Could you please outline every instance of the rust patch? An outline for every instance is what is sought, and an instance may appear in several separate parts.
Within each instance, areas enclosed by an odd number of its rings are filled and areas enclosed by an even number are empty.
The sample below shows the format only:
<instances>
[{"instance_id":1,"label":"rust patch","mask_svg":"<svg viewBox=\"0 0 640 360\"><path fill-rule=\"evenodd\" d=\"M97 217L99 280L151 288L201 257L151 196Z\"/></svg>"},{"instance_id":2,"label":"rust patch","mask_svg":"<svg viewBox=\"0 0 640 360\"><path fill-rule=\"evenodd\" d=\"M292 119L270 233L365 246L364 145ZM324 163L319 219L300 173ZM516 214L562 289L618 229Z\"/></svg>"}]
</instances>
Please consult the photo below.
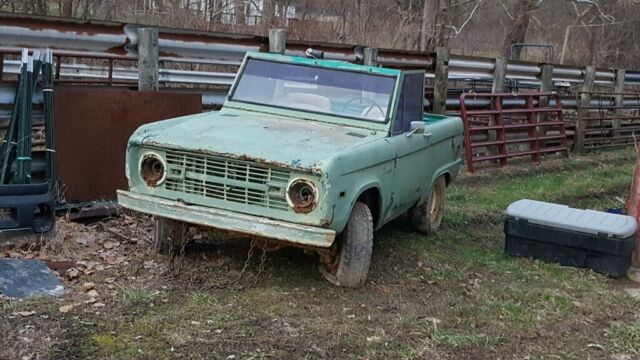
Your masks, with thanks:
<instances>
[{"instance_id":1,"label":"rust patch","mask_svg":"<svg viewBox=\"0 0 640 360\"><path fill-rule=\"evenodd\" d=\"M56 140L57 146L56 157L58 174L66 188L65 199L70 202L85 202L100 199L116 199L116 190L129 187L125 176L125 151L129 137L138 127L147 123L201 112L201 95L196 93L168 92L145 92L76 86L57 86L56 91L55 111L56 121Z\"/></svg>"},{"instance_id":2,"label":"rust patch","mask_svg":"<svg viewBox=\"0 0 640 360\"><path fill-rule=\"evenodd\" d=\"M318 197L318 190L314 183L305 179L296 179L287 187L286 199L288 203L296 213L301 213L305 214L314 210L317 205Z\"/></svg>"},{"instance_id":3,"label":"rust patch","mask_svg":"<svg viewBox=\"0 0 640 360\"><path fill-rule=\"evenodd\" d=\"M140 166L140 174L141 176L149 186L154 187L158 185L164 179L166 170L164 165L160 157L152 153L148 153L143 156Z\"/></svg>"}]
</instances>

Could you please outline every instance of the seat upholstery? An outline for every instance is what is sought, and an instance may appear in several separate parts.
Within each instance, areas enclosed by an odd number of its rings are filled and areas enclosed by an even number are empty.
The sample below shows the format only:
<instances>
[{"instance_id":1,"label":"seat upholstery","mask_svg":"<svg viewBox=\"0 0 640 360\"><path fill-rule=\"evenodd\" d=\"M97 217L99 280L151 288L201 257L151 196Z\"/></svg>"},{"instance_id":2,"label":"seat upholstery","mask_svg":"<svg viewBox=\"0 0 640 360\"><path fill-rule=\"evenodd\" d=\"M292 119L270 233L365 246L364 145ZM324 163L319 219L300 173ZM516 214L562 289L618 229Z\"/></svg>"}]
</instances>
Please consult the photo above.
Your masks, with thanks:
<instances>
[{"instance_id":1,"label":"seat upholstery","mask_svg":"<svg viewBox=\"0 0 640 360\"><path fill-rule=\"evenodd\" d=\"M282 99L281 103L283 106L301 108L313 111L326 112L331 112L331 101L327 98L323 96L313 94L301 93L289 93Z\"/></svg>"}]
</instances>

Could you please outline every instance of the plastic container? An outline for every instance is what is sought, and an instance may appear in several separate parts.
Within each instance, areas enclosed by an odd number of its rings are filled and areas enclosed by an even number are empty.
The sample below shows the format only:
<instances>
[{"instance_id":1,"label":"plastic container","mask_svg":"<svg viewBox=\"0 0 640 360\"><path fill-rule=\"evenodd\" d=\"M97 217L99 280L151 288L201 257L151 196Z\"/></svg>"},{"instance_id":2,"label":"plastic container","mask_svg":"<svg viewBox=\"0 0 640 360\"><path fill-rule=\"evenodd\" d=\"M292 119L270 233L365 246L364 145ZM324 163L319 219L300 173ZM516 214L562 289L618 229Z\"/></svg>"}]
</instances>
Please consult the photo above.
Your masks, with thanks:
<instances>
[{"instance_id":1,"label":"plastic container","mask_svg":"<svg viewBox=\"0 0 640 360\"><path fill-rule=\"evenodd\" d=\"M627 275L634 246L637 226L636 220L629 216L596 211L575 209L567 206L531 200L519 200L508 207L504 229L505 235L505 252L509 255L535 258L568 266L591 269L596 272L615 277L621 277Z\"/></svg>"}]
</instances>

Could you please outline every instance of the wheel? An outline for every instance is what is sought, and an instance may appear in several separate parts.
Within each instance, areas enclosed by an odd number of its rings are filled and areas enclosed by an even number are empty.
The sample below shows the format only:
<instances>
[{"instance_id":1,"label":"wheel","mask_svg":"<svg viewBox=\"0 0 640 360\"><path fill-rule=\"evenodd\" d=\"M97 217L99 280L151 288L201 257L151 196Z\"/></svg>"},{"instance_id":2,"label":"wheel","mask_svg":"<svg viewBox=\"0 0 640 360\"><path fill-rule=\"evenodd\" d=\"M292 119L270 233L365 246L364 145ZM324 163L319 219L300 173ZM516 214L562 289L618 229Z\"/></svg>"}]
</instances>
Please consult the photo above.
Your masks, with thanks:
<instances>
[{"instance_id":1,"label":"wheel","mask_svg":"<svg viewBox=\"0 0 640 360\"><path fill-rule=\"evenodd\" d=\"M159 254L168 255L179 253L184 240L186 223L166 218L156 216L154 219L154 224L153 241L154 247Z\"/></svg>"},{"instance_id":2,"label":"wheel","mask_svg":"<svg viewBox=\"0 0 640 360\"><path fill-rule=\"evenodd\" d=\"M410 210L410 218L417 230L427 235L432 235L437 232L441 224L443 216L445 203L446 180L443 175L436 180L431 189L428 199L424 204L417 206Z\"/></svg>"},{"instance_id":3,"label":"wheel","mask_svg":"<svg viewBox=\"0 0 640 360\"><path fill-rule=\"evenodd\" d=\"M338 248L332 261L322 263L320 269L325 279L337 286L356 288L362 286L366 280L370 266L373 243L373 222L371 213L369 207L365 204L357 201L348 220L347 224L338 241Z\"/></svg>"}]
</instances>

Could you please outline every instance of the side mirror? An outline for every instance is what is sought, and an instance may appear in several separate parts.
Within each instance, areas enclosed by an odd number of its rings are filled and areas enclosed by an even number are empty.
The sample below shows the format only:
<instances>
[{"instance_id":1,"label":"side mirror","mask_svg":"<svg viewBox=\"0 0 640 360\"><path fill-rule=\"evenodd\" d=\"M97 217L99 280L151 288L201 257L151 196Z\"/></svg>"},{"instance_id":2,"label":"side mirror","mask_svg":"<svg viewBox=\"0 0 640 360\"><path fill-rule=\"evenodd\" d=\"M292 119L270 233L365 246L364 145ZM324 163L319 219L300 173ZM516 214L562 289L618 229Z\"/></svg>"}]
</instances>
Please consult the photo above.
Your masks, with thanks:
<instances>
[{"instance_id":1,"label":"side mirror","mask_svg":"<svg viewBox=\"0 0 640 360\"><path fill-rule=\"evenodd\" d=\"M414 132L415 133L420 133L425 131L426 125L424 121L412 121L410 125L410 130Z\"/></svg>"},{"instance_id":2,"label":"side mirror","mask_svg":"<svg viewBox=\"0 0 640 360\"><path fill-rule=\"evenodd\" d=\"M412 121L410 125L410 131L404 135L408 138L413 136L414 134L419 133L424 133L426 126L424 122L422 121Z\"/></svg>"}]
</instances>

